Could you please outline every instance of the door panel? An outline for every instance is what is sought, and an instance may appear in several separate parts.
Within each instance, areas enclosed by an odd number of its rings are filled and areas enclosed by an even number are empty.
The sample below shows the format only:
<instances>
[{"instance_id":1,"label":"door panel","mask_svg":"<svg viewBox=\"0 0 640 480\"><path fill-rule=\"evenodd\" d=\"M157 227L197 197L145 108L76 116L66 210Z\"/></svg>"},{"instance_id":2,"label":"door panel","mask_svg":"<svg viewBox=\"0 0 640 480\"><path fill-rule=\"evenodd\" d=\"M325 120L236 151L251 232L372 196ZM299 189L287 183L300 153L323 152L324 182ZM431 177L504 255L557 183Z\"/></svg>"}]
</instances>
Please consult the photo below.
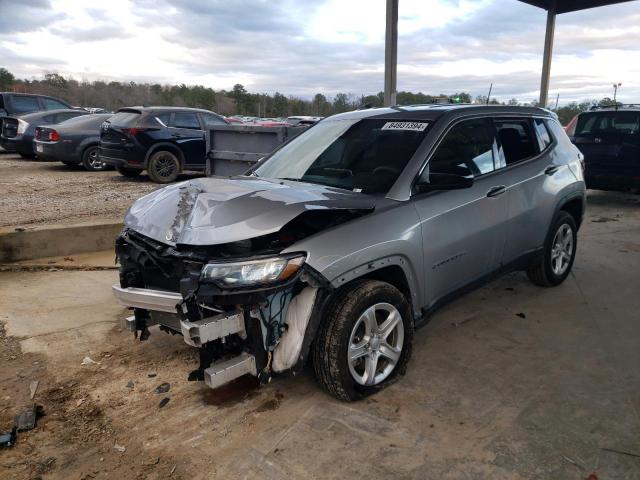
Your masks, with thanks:
<instances>
[{"instance_id":1,"label":"door panel","mask_svg":"<svg viewBox=\"0 0 640 480\"><path fill-rule=\"evenodd\" d=\"M493 127L488 119L481 118L461 122L453 126L444 136L421 175L421 181L427 181L432 173L445 173L474 177L474 183L470 188L450 191L438 191L414 197L413 201L420 219L423 238L425 299L430 304L445 295L487 274L498 267L503 251L506 234L507 206L506 201L506 186L501 174L494 172L497 149Z\"/></svg>"},{"instance_id":2,"label":"door panel","mask_svg":"<svg viewBox=\"0 0 640 480\"><path fill-rule=\"evenodd\" d=\"M206 153L204 131L203 131L197 114L192 112L176 112L173 115L169 129L172 141L181 148L185 158L185 167L196 167L200 168L204 167Z\"/></svg>"}]
</instances>

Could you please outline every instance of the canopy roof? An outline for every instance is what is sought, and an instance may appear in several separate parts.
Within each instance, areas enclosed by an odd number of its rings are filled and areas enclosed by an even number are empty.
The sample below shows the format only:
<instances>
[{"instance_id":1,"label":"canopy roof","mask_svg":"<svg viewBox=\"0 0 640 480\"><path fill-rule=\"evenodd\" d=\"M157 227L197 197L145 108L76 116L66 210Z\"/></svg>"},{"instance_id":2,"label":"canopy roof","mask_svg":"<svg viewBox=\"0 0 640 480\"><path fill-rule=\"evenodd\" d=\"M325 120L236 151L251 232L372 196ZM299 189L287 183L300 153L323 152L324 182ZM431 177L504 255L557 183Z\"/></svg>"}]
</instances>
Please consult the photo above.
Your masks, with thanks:
<instances>
[{"instance_id":1,"label":"canopy roof","mask_svg":"<svg viewBox=\"0 0 640 480\"><path fill-rule=\"evenodd\" d=\"M605 6L625 2L632 0L519 0L519 1L542 8L548 11L555 2L556 6L556 13L559 14L597 7Z\"/></svg>"}]
</instances>

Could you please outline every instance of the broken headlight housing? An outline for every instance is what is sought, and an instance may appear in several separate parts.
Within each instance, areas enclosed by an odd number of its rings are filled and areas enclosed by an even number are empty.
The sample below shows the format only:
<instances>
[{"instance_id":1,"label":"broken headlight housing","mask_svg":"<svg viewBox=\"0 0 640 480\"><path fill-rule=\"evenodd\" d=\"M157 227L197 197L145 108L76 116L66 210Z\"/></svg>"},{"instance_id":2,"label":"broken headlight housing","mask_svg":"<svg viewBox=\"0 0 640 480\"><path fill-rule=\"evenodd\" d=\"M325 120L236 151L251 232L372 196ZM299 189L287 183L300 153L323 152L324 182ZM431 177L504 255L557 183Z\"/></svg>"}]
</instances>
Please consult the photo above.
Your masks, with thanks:
<instances>
[{"instance_id":1,"label":"broken headlight housing","mask_svg":"<svg viewBox=\"0 0 640 480\"><path fill-rule=\"evenodd\" d=\"M281 256L235 262L218 262L206 264L203 268L200 277L201 281L213 282L225 287L249 287L258 285L273 284L285 282L295 276L305 262L306 255L295 255L293 256Z\"/></svg>"}]
</instances>

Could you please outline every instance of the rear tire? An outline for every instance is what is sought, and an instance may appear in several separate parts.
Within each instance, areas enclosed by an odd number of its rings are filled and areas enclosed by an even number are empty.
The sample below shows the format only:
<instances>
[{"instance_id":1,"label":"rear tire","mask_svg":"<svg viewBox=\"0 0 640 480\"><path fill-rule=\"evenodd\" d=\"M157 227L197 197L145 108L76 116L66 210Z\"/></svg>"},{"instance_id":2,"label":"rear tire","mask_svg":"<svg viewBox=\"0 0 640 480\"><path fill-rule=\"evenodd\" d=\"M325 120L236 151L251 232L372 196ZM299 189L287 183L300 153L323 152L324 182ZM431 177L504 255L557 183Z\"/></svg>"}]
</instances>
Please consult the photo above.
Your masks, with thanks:
<instances>
[{"instance_id":1,"label":"rear tire","mask_svg":"<svg viewBox=\"0 0 640 480\"><path fill-rule=\"evenodd\" d=\"M535 259L527 271L528 276L531 282L539 286L550 287L560 285L569 276L575 258L577 247L577 228L574 218L565 211L560 211L556 216L547 235L542 255Z\"/></svg>"},{"instance_id":2,"label":"rear tire","mask_svg":"<svg viewBox=\"0 0 640 480\"><path fill-rule=\"evenodd\" d=\"M137 177L142 173L142 169L133 168L121 167L117 167L117 171L122 175L128 178L133 178Z\"/></svg>"},{"instance_id":3,"label":"rear tire","mask_svg":"<svg viewBox=\"0 0 640 480\"><path fill-rule=\"evenodd\" d=\"M99 155L99 147L96 145L87 147L83 153L82 160L82 164L87 171L103 171L108 168L107 164L101 161Z\"/></svg>"},{"instance_id":4,"label":"rear tire","mask_svg":"<svg viewBox=\"0 0 640 480\"><path fill-rule=\"evenodd\" d=\"M159 183L169 183L176 180L180 172L180 162L177 156L171 152L165 150L161 150L152 154L147 167L147 172L152 181Z\"/></svg>"},{"instance_id":5,"label":"rear tire","mask_svg":"<svg viewBox=\"0 0 640 480\"><path fill-rule=\"evenodd\" d=\"M411 354L413 335L413 324L410 305L402 293L391 284L372 280L359 280L340 291L328 306L324 316L325 320L321 326L314 342L312 356L316 378L324 390L340 400L353 401L377 392L395 381L399 375L404 374Z\"/></svg>"}]
</instances>

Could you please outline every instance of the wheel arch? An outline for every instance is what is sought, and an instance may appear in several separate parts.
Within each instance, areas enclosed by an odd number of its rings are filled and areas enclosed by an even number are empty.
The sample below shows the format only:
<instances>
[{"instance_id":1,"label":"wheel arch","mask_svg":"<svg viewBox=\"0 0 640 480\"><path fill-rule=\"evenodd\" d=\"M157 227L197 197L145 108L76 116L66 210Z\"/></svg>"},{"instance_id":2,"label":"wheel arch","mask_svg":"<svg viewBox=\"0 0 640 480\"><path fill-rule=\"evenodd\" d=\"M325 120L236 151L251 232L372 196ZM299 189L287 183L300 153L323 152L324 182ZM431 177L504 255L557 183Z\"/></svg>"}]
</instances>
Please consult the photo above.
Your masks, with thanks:
<instances>
[{"instance_id":1,"label":"wheel arch","mask_svg":"<svg viewBox=\"0 0 640 480\"><path fill-rule=\"evenodd\" d=\"M181 149L175 145L169 142L161 142L154 144L147 152L143 164L145 169L148 167L148 163L152 155L157 152L163 150L169 151L177 156L180 163L180 171L184 170L185 160L184 155Z\"/></svg>"},{"instance_id":2,"label":"wheel arch","mask_svg":"<svg viewBox=\"0 0 640 480\"><path fill-rule=\"evenodd\" d=\"M572 216L578 229L580 228L584 215L586 207L586 203L585 194L582 192L574 192L565 196L559 201L554 213L554 219L559 211L565 211Z\"/></svg>"}]
</instances>

